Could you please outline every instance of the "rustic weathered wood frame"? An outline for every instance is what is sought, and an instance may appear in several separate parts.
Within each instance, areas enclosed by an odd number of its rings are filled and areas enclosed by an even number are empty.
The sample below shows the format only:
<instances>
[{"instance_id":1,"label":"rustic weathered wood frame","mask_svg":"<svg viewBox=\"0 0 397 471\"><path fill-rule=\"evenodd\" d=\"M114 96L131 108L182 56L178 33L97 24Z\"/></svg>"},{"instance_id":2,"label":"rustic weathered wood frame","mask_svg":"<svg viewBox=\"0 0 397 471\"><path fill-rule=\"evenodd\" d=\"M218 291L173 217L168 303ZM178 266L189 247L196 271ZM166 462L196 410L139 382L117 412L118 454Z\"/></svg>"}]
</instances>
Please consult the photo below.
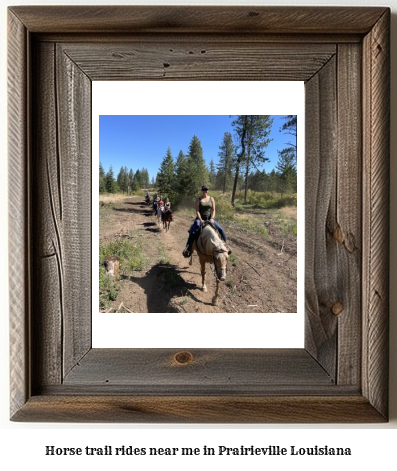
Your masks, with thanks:
<instances>
[{"instance_id":1,"label":"rustic weathered wood frame","mask_svg":"<svg viewBox=\"0 0 397 471\"><path fill-rule=\"evenodd\" d=\"M9 105L11 419L15 421L129 422L207 422L251 423L382 422L388 418L388 257L389 133L389 8L278 7L91 7L10 7L8 15L9 51ZM172 349L91 349L90 190L85 183L90 179L91 134L90 130L91 80L118 80L304 80L306 84L306 334L305 349L281 350L190 350L183 344Z\"/></svg>"}]
</instances>

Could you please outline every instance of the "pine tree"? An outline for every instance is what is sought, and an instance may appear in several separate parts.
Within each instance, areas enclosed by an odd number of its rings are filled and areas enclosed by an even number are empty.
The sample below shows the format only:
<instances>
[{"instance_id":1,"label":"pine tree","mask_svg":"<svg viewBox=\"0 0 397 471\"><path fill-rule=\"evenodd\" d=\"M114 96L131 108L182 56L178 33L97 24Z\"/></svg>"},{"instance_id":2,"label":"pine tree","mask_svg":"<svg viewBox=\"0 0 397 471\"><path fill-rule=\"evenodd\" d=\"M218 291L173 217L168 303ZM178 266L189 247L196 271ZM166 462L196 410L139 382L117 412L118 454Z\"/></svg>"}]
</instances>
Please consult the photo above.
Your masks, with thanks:
<instances>
[{"instance_id":1,"label":"pine tree","mask_svg":"<svg viewBox=\"0 0 397 471\"><path fill-rule=\"evenodd\" d=\"M146 168L142 168L140 172L141 174L140 180L141 182L142 188L147 189L149 186L149 174L147 169Z\"/></svg>"},{"instance_id":2,"label":"pine tree","mask_svg":"<svg viewBox=\"0 0 397 471\"><path fill-rule=\"evenodd\" d=\"M158 188L161 195L166 195L170 200L174 199L176 193L175 188L175 166L173 158L171 153L171 149L168 146L167 152L161 164L157 178Z\"/></svg>"},{"instance_id":3,"label":"pine tree","mask_svg":"<svg viewBox=\"0 0 397 471\"><path fill-rule=\"evenodd\" d=\"M141 176L141 172L139 169L135 171L133 186L134 190L138 190L142 188Z\"/></svg>"},{"instance_id":4,"label":"pine tree","mask_svg":"<svg viewBox=\"0 0 397 471\"><path fill-rule=\"evenodd\" d=\"M235 161L236 153L236 148L233 142L232 136L230 132L225 132L222 143L219 147L220 150L218 154L219 158L219 162L217 166L218 172L218 177L222 184L221 189L222 187L223 192L226 192L232 179L232 175L233 163Z\"/></svg>"},{"instance_id":5,"label":"pine tree","mask_svg":"<svg viewBox=\"0 0 397 471\"><path fill-rule=\"evenodd\" d=\"M101 163L99 165L99 193L105 193L106 191L105 172Z\"/></svg>"},{"instance_id":6,"label":"pine tree","mask_svg":"<svg viewBox=\"0 0 397 471\"><path fill-rule=\"evenodd\" d=\"M175 185L177 193L182 197L187 195L187 182L188 178L187 173L187 156L180 149L175 165Z\"/></svg>"},{"instance_id":7,"label":"pine tree","mask_svg":"<svg viewBox=\"0 0 397 471\"><path fill-rule=\"evenodd\" d=\"M202 148L201 143L197 136L193 136L188 149L187 168L188 184L188 194L193 195L197 193L203 184L208 181L208 169L205 163L203 156L203 152Z\"/></svg>"},{"instance_id":8,"label":"pine tree","mask_svg":"<svg viewBox=\"0 0 397 471\"><path fill-rule=\"evenodd\" d=\"M128 174L128 193L131 194L134 189L134 172L131 168Z\"/></svg>"},{"instance_id":9,"label":"pine tree","mask_svg":"<svg viewBox=\"0 0 397 471\"><path fill-rule=\"evenodd\" d=\"M297 188L297 174L295 160L295 154L293 149L288 148L278 152L279 156L278 162L276 168L278 170L280 183L278 190L281 194L291 192L296 192Z\"/></svg>"},{"instance_id":10,"label":"pine tree","mask_svg":"<svg viewBox=\"0 0 397 471\"><path fill-rule=\"evenodd\" d=\"M234 126L239 147L240 151L237 153L236 158L234 164L235 175L233 185L231 201L232 206L236 205L235 204L235 200L236 192L240 174L240 167L246 159L246 139L248 127L248 115L240 115L232 122L232 126Z\"/></svg>"},{"instance_id":11,"label":"pine tree","mask_svg":"<svg viewBox=\"0 0 397 471\"><path fill-rule=\"evenodd\" d=\"M127 167L121 167L117 178L117 183L120 190L124 193L128 193L128 186L129 181L128 176L128 172Z\"/></svg>"},{"instance_id":12,"label":"pine tree","mask_svg":"<svg viewBox=\"0 0 397 471\"><path fill-rule=\"evenodd\" d=\"M273 120L269 115L240 115L231 123L234 127L238 141L238 145L239 151L235 163L235 177L232 194L232 205L234 206L235 195L236 191L237 183L239 179L241 167L244 166L245 172L244 178L245 182L245 195L244 200L247 201L248 179L252 166L256 168L258 165L262 165L265 161L269 160L265 155L265 149L271 140L268 136L270 133Z\"/></svg>"},{"instance_id":13,"label":"pine tree","mask_svg":"<svg viewBox=\"0 0 397 471\"><path fill-rule=\"evenodd\" d=\"M293 147L296 152L297 146L296 140L297 138L297 115L286 115L283 119L287 120L286 121L281 128L280 131L284 132L284 133L292 135L294 137L293 142L289 142L286 144L290 147Z\"/></svg>"},{"instance_id":14,"label":"pine tree","mask_svg":"<svg viewBox=\"0 0 397 471\"><path fill-rule=\"evenodd\" d=\"M114 178L114 174L112 166L110 166L109 170L106 175L105 178L106 191L109 193L116 193L118 188L117 189L117 184Z\"/></svg>"},{"instance_id":15,"label":"pine tree","mask_svg":"<svg viewBox=\"0 0 397 471\"><path fill-rule=\"evenodd\" d=\"M271 140L268 136L270 134L273 121L269 115L249 115L248 120L248 125L246 137L246 144L247 152L245 162L245 185L244 202L247 203L248 179L252 166L256 168L269 160L265 155L265 148L267 147Z\"/></svg>"},{"instance_id":16,"label":"pine tree","mask_svg":"<svg viewBox=\"0 0 397 471\"><path fill-rule=\"evenodd\" d=\"M101 163L99 163L99 176L100 178L103 177L101 178L105 177L105 172Z\"/></svg>"},{"instance_id":17,"label":"pine tree","mask_svg":"<svg viewBox=\"0 0 397 471\"><path fill-rule=\"evenodd\" d=\"M212 159L211 160L209 166L209 175L208 177L209 181L208 181L210 188L215 189L216 189L216 184L217 180L216 175L217 177L215 165Z\"/></svg>"}]
</instances>

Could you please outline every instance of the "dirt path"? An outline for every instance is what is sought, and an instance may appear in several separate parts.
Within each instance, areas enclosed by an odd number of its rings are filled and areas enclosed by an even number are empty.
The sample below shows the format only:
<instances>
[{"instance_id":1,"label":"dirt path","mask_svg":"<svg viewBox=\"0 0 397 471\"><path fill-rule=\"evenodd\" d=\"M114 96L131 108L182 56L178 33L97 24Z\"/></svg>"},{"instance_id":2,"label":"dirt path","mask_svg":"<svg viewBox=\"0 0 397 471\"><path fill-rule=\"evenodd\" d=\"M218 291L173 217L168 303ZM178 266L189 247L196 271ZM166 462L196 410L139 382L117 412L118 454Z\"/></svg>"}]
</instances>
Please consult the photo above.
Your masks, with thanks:
<instances>
[{"instance_id":1,"label":"dirt path","mask_svg":"<svg viewBox=\"0 0 397 471\"><path fill-rule=\"evenodd\" d=\"M207 294L200 289L201 281L200 267L197 255L193 255L193 265L189 266L189 261L181 255L186 243L188 230L194 218L175 213L169 232L159 229L153 212L139 197L130 197L115 202L105 218L100 221L100 237L101 243L117 237L137 239L142 246L148 261L145 270L126 276L120 281L121 290L110 308L136 312L296 312L296 241L286 243L278 235L266 237L256 234L249 234L225 223L223 226L228 237L228 242L233 251L233 262L229 261L227 281L221 285L219 306L212 305L216 282L211 266L207 265Z\"/></svg>"}]
</instances>

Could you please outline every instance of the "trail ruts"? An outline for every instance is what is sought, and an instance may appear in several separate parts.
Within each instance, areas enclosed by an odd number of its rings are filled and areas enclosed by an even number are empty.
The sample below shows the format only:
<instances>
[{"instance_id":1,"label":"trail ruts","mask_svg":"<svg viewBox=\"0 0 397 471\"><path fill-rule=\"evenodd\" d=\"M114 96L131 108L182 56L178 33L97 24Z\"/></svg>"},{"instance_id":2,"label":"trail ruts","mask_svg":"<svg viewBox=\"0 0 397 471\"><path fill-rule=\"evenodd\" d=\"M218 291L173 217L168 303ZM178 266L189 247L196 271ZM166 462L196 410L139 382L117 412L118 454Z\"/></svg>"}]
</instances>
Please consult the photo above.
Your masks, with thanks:
<instances>
[{"instance_id":1,"label":"trail ruts","mask_svg":"<svg viewBox=\"0 0 397 471\"><path fill-rule=\"evenodd\" d=\"M286 242L281 252L283 238L275 238L238 231L232 224L223 224L230 244L233 250L233 261L228 262L227 280L221 284L219 306L212 305L216 282L211 265L207 267L207 284L208 290L205 294L201 289L200 265L197 256L193 256L193 265L189 267L189 260L182 257L182 251L185 246L189 228L193 221L193 209L191 218L174 212L174 219L168 232L158 227L155 214L145 203L143 198L131 197L115 202L113 209L109 209L110 216L100 221L100 239L110 240L133 230L134 238L140 239L149 262L143 271L124 274L120 281L121 288L117 298L110 307L114 312L119 306L127 312L137 313L154 312L175 312L198 313L235 312L247 313L274 312L296 312L297 301L296 248L291 241Z\"/></svg>"}]
</instances>

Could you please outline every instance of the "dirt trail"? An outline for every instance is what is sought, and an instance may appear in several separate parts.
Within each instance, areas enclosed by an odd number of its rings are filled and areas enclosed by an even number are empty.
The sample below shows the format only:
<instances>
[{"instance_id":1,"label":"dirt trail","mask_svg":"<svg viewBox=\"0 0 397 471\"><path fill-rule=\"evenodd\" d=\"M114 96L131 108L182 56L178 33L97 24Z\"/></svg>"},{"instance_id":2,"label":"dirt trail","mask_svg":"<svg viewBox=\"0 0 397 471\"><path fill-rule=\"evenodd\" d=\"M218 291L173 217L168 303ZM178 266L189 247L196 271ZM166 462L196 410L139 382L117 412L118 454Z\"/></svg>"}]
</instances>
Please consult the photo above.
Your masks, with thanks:
<instances>
[{"instance_id":1,"label":"dirt trail","mask_svg":"<svg viewBox=\"0 0 397 471\"><path fill-rule=\"evenodd\" d=\"M234 226L223 224L230 245L233 251L233 263L229 260L227 281L221 284L219 307L212 305L216 282L211 266L207 264L207 294L201 290L201 281L200 266L197 255L193 255L193 265L189 266L189 259L185 259L182 254L193 218L174 212L174 219L168 232L158 227L156 218L152 210L139 197L129 197L115 202L107 217L100 221L100 241L107 241L117 237L130 237L140 239L148 262L146 269L128 276L124 276L120 283L122 289L110 308L137 312L296 312L296 241L277 241L278 235L266 237L237 230Z\"/></svg>"}]
</instances>

